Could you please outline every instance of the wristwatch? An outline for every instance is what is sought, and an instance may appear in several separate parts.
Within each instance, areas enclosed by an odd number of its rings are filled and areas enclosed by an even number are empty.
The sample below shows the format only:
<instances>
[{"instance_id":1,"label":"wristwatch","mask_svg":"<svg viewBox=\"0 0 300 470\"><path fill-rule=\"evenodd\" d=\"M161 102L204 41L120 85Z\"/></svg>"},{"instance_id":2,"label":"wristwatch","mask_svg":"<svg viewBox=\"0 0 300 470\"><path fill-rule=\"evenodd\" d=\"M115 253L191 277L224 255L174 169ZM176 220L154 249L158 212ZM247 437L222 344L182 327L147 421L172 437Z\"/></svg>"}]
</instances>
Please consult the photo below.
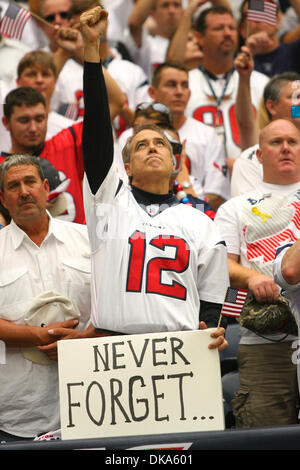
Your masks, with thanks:
<instances>
[{"instance_id":1,"label":"wristwatch","mask_svg":"<svg viewBox=\"0 0 300 470\"><path fill-rule=\"evenodd\" d=\"M189 181L185 181L182 183L182 187L185 189L189 188L190 186L191 188L191 183Z\"/></svg>"}]
</instances>

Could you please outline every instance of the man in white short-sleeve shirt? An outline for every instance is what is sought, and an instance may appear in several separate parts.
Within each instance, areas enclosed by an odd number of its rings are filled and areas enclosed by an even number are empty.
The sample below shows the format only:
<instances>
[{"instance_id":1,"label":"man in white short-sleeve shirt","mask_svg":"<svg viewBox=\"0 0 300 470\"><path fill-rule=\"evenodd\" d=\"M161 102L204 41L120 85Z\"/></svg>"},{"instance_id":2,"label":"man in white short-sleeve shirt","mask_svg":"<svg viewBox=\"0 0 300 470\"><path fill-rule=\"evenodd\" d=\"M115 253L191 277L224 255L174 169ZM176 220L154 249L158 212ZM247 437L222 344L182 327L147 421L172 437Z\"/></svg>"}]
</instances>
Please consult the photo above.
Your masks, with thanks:
<instances>
[{"instance_id":1,"label":"man in white short-sleeve shirt","mask_svg":"<svg viewBox=\"0 0 300 470\"><path fill-rule=\"evenodd\" d=\"M291 117L291 108L299 94L299 84L300 76L297 72L289 71L273 76L264 88L263 97L265 110L269 121L283 117L291 118L298 129L300 129L300 117ZM234 197L254 189L258 189L263 181L263 170L261 165L256 156L256 151L258 147L258 143L244 150L234 163L231 180L231 196Z\"/></svg>"},{"instance_id":2,"label":"man in white short-sleeve shirt","mask_svg":"<svg viewBox=\"0 0 300 470\"><path fill-rule=\"evenodd\" d=\"M36 157L25 155L12 155L1 164L0 193L2 203L8 210L12 218L12 222L0 231L1 262L0 275L0 338L6 346L6 363L0 366L0 439L5 441L29 438L34 438L37 434L60 428L57 360L53 342L57 340L49 332L50 327L43 313L37 322L30 322L28 317L47 304L42 302L41 295L45 296L54 309L58 306L51 323L73 329L77 322L79 331L85 330L88 324L90 315L90 244L85 226L52 218L46 210L49 187L48 180L44 178ZM61 317L60 310L61 302L72 303L69 317Z\"/></svg>"},{"instance_id":3,"label":"man in white short-sleeve shirt","mask_svg":"<svg viewBox=\"0 0 300 470\"><path fill-rule=\"evenodd\" d=\"M260 135L260 147L257 153L257 157L263 168L263 181L260 188L231 199L220 207L215 218L215 222L224 237L227 247L231 285L249 290L260 303L277 303L279 290L273 278L273 266L277 249L282 245L298 237L298 220L300 212L300 136L298 130L290 120L278 119L267 125ZM296 416L295 396L298 392L295 388L295 369L291 361L291 344L295 338L279 332L272 335L260 335L241 327L241 336L239 348L239 370L241 385L239 394L235 400L236 404L235 415L239 426L255 426L276 425L292 423ZM275 386L269 387L274 371L278 371L280 366L287 375L277 373Z\"/></svg>"},{"instance_id":4,"label":"man in white short-sleeve shirt","mask_svg":"<svg viewBox=\"0 0 300 470\"><path fill-rule=\"evenodd\" d=\"M229 165L240 155L239 138L239 131L235 114L235 105L239 78L238 73L234 68L234 57L237 49L238 41L237 25L231 11L223 7L212 7L201 12L196 23L197 36L200 47L203 52L203 59L200 67L192 69L189 73L191 96L187 108L187 115L214 127L220 138L224 147L225 154ZM270 78L256 71L251 74L251 97L253 107L258 110L263 88Z\"/></svg>"}]
</instances>

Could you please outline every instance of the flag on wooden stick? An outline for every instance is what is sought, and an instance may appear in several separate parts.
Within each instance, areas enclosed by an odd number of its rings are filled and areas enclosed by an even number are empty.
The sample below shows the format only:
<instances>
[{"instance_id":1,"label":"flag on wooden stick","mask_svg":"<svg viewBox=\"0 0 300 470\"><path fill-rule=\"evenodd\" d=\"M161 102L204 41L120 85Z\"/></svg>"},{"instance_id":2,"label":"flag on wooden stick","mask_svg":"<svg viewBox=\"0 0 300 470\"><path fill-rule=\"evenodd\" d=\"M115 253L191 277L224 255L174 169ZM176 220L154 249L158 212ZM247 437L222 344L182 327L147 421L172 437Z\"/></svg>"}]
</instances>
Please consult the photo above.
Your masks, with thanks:
<instances>
[{"instance_id":1,"label":"flag on wooden stick","mask_svg":"<svg viewBox=\"0 0 300 470\"><path fill-rule=\"evenodd\" d=\"M0 32L3 36L20 40L22 39L22 35L26 24L31 17L31 13L25 9L17 5L16 3L8 1L3 1L0 3L4 6L7 6L5 10L1 15L0 26Z\"/></svg>"},{"instance_id":2,"label":"flag on wooden stick","mask_svg":"<svg viewBox=\"0 0 300 470\"><path fill-rule=\"evenodd\" d=\"M266 0L248 0L248 4L247 17L248 21L261 22L274 26L276 25L277 15L277 5L275 2Z\"/></svg>"},{"instance_id":3,"label":"flag on wooden stick","mask_svg":"<svg viewBox=\"0 0 300 470\"><path fill-rule=\"evenodd\" d=\"M230 287L227 290L227 291L220 315L226 316L235 317L239 317L242 310L247 297L248 291L244 289L238 289Z\"/></svg>"}]
</instances>

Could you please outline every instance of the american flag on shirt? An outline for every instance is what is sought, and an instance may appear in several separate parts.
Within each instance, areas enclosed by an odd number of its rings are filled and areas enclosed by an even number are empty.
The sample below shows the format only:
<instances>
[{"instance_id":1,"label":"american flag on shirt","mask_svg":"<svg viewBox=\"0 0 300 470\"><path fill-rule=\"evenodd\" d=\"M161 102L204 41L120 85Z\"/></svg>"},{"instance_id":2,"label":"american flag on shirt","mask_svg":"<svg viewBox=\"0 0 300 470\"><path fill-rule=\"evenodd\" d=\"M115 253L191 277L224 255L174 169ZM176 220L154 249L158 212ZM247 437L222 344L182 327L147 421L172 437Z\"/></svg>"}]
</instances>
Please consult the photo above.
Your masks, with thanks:
<instances>
[{"instance_id":1,"label":"american flag on shirt","mask_svg":"<svg viewBox=\"0 0 300 470\"><path fill-rule=\"evenodd\" d=\"M276 25L277 11L277 4L272 1L262 0L249 0L248 6L247 17L249 21L259 22L263 22L268 24L274 26Z\"/></svg>"},{"instance_id":2,"label":"american flag on shirt","mask_svg":"<svg viewBox=\"0 0 300 470\"><path fill-rule=\"evenodd\" d=\"M242 310L247 297L248 291L243 289L239 289L228 287L224 302L222 308L221 315L235 317L239 317Z\"/></svg>"},{"instance_id":3,"label":"american flag on shirt","mask_svg":"<svg viewBox=\"0 0 300 470\"><path fill-rule=\"evenodd\" d=\"M3 14L1 14L0 27L0 33L4 36L16 39L21 40L24 29L27 22L31 18L31 13L25 9L19 6L12 2L3 1L0 3L4 6L8 5L8 6Z\"/></svg>"}]
</instances>

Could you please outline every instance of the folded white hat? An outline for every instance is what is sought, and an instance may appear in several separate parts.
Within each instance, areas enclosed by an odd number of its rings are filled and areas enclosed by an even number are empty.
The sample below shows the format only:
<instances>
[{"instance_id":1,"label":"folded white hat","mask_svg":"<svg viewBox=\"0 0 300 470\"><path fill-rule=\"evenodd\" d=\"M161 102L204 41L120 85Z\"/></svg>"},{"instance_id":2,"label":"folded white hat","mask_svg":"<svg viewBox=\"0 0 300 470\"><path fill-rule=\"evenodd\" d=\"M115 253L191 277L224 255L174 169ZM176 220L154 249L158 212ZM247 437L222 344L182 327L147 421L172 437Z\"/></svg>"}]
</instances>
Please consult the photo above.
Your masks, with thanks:
<instances>
[{"instance_id":1,"label":"folded white hat","mask_svg":"<svg viewBox=\"0 0 300 470\"><path fill-rule=\"evenodd\" d=\"M80 319L80 312L76 303L69 298L53 291L46 291L36 297L32 300L24 317L25 324L43 327L57 322L61 322L72 319ZM46 354L34 347L29 347L27 348L22 348L21 352L25 358L35 363L43 365L53 364L53 361L48 358Z\"/></svg>"}]
</instances>

